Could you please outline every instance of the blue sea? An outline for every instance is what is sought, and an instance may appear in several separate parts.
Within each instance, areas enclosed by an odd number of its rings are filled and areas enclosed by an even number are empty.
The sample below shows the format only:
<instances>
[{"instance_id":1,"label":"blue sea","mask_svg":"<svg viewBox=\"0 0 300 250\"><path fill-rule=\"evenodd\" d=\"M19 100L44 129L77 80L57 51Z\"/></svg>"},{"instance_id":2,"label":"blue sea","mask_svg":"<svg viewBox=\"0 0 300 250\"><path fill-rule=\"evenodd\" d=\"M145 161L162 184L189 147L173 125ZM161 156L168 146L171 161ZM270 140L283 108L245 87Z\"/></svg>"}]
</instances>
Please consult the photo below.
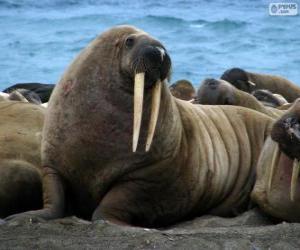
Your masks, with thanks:
<instances>
[{"instance_id":1,"label":"blue sea","mask_svg":"<svg viewBox=\"0 0 300 250\"><path fill-rule=\"evenodd\" d=\"M103 1L89 0L85 1L75 0L0 0L0 85L1 89L18 82L33 82L56 83L70 62L95 36L114 25L125 24L134 25L144 30L160 40L168 50L172 60L173 73L171 82L181 79L189 79L196 87L206 77L219 77L227 69L233 67L241 67L247 70L282 75L300 85L300 16L270 16L268 6L271 1L245 1L223 0L212 1L196 0L187 1L179 0L166 0L162 1L148 0L121 0ZM300 10L300 0L292 0L287 2L297 3Z\"/></svg>"}]
</instances>

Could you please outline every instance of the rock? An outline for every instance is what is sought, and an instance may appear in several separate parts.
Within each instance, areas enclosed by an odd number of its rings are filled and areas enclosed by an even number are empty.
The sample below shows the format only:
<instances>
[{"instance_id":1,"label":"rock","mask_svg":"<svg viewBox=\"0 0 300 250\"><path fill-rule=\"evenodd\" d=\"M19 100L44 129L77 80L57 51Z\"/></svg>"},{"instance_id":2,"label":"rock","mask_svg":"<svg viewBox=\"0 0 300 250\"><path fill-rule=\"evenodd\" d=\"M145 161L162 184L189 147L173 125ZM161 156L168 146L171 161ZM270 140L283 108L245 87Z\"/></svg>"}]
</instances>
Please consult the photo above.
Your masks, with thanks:
<instances>
[{"instance_id":1,"label":"rock","mask_svg":"<svg viewBox=\"0 0 300 250\"><path fill-rule=\"evenodd\" d=\"M16 225L7 223L3 224L0 223L0 249L115 249L187 249L191 250L196 249L248 249L252 250L275 249L299 249L300 245L300 223L282 223L276 224L269 218L260 213L258 209L254 209L234 218L222 218L214 216L205 216L164 229L159 230L143 228L119 226L103 221L90 222L74 217L70 217L47 222L41 221L37 223L20 222Z\"/></svg>"}]
</instances>

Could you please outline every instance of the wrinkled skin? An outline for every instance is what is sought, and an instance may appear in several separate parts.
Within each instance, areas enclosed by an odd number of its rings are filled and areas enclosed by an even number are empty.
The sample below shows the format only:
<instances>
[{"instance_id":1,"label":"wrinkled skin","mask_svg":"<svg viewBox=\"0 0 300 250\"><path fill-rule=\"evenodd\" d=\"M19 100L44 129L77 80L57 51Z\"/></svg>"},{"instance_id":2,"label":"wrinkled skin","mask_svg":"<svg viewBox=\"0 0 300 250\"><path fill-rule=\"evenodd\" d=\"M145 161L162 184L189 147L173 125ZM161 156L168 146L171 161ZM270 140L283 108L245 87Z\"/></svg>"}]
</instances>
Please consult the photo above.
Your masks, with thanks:
<instances>
[{"instance_id":1,"label":"wrinkled skin","mask_svg":"<svg viewBox=\"0 0 300 250\"><path fill-rule=\"evenodd\" d=\"M41 143L41 135L44 118L45 109L36 105L27 103L12 101L4 101L0 103L0 121L1 119L0 128L0 218L3 218L11 214L26 211L32 209L37 209L42 207L42 182L40 169L41 165L40 149Z\"/></svg>"},{"instance_id":2,"label":"wrinkled skin","mask_svg":"<svg viewBox=\"0 0 300 250\"><path fill-rule=\"evenodd\" d=\"M228 70L227 70L222 74L221 79L227 81L233 85L237 88L243 91L250 93L258 89L265 89L271 91L272 93L276 93L282 95L288 102L292 102L300 96L300 88L295 84L288 80L283 77L257 73L249 72L239 68L233 68Z\"/></svg>"},{"instance_id":3,"label":"wrinkled skin","mask_svg":"<svg viewBox=\"0 0 300 250\"><path fill-rule=\"evenodd\" d=\"M145 152L145 142L147 137L152 95L155 82L168 78L171 62L166 50L161 43L142 31L130 26L119 26L109 30L98 37L80 53L61 78L50 99L43 132L42 153L44 208L13 216L8 219L25 216L38 216L48 220L66 216L66 206L70 203L75 215L92 220L105 219L115 223L148 227L162 227L206 213L224 216L232 216L247 209L250 201L250 193L254 185L257 161L265 141L272 127L273 119L254 110L233 106L225 106L195 105L173 97L164 81L162 85L159 114L154 137L150 150ZM137 151L132 151L133 117L133 90L136 86L136 73L145 72L145 85L142 122Z\"/></svg>"},{"instance_id":4,"label":"wrinkled skin","mask_svg":"<svg viewBox=\"0 0 300 250\"><path fill-rule=\"evenodd\" d=\"M174 84L170 85L170 91L173 96L182 100L186 100L187 101L192 100L195 96L195 90L191 82L190 82L186 80L178 80L180 81L176 81Z\"/></svg>"},{"instance_id":5,"label":"wrinkled skin","mask_svg":"<svg viewBox=\"0 0 300 250\"><path fill-rule=\"evenodd\" d=\"M253 96L265 106L276 108L288 103L281 95L275 94L274 94L268 90L264 90L258 89L260 90L256 90L251 93Z\"/></svg>"}]
</instances>

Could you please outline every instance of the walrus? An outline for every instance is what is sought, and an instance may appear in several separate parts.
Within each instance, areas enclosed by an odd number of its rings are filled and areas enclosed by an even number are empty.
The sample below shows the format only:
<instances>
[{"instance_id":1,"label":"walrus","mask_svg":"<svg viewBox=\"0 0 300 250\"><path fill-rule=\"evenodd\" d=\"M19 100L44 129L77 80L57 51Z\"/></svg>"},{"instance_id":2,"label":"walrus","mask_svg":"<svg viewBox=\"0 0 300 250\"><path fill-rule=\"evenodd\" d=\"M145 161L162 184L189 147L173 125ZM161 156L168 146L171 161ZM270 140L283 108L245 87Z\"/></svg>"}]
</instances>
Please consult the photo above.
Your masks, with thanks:
<instances>
[{"instance_id":1,"label":"walrus","mask_svg":"<svg viewBox=\"0 0 300 250\"><path fill-rule=\"evenodd\" d=\"M158 41L145 32L131 26L116 26L104 32L95 39L78 55L65 72L50 97L43 130L41 151L43 175L43 209L12 215L8 219L26 216L37 216L46 219L53 219L65 216L65 207L70 203L75 215L92 220L104 219L121 225L130 225L148 227L158 227L167 226L183 220L207 213L223 216L229 216L245 210L250 203L250 193L255 182L256 166L260 152L272 127L273 119L257 111L237 106L222 106L196 105L173 97L169 90L167 80L171 70L171 59L165 47Z\"/></svg>"},{"instance_id":2,"label":"walrus","mask_svg":"<svg viewBox=\"0 0 300 250\"><path fill-rule=\"evenodd\" d=\"M16 101L4 101L0 103L0 156L0 218L4 218L9 215L26 211L33 209L38 209L42 207L42 189L41 164L40 148L41 144L41 135L44 119L45 109L38 105Z\"/></svg>"},{"instance_id":3,"label":"walrus","mask_svg":"<svg viewBox=\"0 0 300 250\"><path fill-rule=\"evenodd\" d=\"M3 92L8 93L10 93L14 91L14 90L23 89L24 92L24 88L25 89L32 92L36 93L39 97L42 103L44 103L48 102L49 99L52 92L54 88L55 84L36 83L17 83L3 90ZM28 94L32 95L29 91Z\"/></svg>"},{"instance_id":4,"label":"walrus","mask_svg":"<svg viewBox=\"0 0 300 250\"><path fill-rule=\"evenodd\" d=\"M195 90L192 84L192 83L187 80L179 80L169 86L172 95L176 97L177 98L188 101L193 99L195 96L196 91Z\"/></svg>"},{"instance_id":5,"label":"walrus","mask_svg":"<svg viewBox=\"0 0 300 250\"><path fill-rule=\"evenodd\" d=\"M228 70L227 70L222 74L221 79L225 80L229 82L239 89L244 91L250 93L257 89L266 89L274 93L282 95L288 102L292 102L300 96L300 89L297 85L286 79L282 77L278 76L263 74L255 73L246 71L240 68L233 68Z\"/></svg>"},{"instance_id":6,"label":"walrus","mask_svg":"<svg viewBox=\"0 0 300 250\"><path fill-rule=\"evenodd\" d=\"M279 107L283 105L288 104L287 100L282 96L278 94L275 94L268 90L260 89L253 91L251 94L265 106L267 106L275 108Z\"/></svg>"},{"instance_id":7,"label":"walrus","mask_svg":"<svg viewBox=\"0 0 300 250\"><path fill-rule=\"evenodd\" d=\"M9 93L9 99L12 100L25 101L25 100L31 103L34 103L38 105L42 104L42 102L38 94L32 91L25 89L17 89Z\"/></svg>"},{"instance_id":8,"label":"walrus","mask_svg":"<svg viewBox=\"0 0 300 250\"><path fill-rule=\"evenodd\" d=\"M226 81L220 79L208 78L203 80L199 87L195 100L193 102L194 104L213 105L231 105L240 106L252 109L265 114L273 118L276 118L283 114L283 111L270 107L266 107L260 102L252 95L246 92L240 90L235 87Z\"/></svg>"},{"instance_id":9,"label":"walrus","mask_svg":"<svg viewBox=\"0 0 300 250\"><path fill-rule=\"evenodd\" d=\"M252 195L253 200L259 203L266 212L278 218L284 218L289 221L295 221L299 222L300 210L300 196L298 191L300 185L299 181L300 137L300 125L299 121L300 107L300 99L297 99L289 109L284 114L275 121L271 131L271 135L266 142L263 148L257 168L257 180Z\"/></svg>"}]
</instances>

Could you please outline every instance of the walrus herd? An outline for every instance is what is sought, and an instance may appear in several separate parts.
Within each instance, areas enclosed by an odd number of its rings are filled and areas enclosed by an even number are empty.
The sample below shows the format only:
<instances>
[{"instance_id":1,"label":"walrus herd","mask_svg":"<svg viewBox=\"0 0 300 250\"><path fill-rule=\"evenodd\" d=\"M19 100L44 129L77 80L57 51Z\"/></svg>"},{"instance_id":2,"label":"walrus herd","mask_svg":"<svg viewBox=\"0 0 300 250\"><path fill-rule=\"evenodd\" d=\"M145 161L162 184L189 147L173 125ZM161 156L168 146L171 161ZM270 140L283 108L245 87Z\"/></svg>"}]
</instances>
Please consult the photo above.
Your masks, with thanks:
<instances>
[{"instance_id":1,"label":"walrus herd","mask_svg":"<svg viewBox=\"0 0 300 250\"><path fill-rule=\"evenodd\" d=\"M225 72L220 79L205 79L197 92L184 88L184 99L195 99L187 102L173 96L168 86L171 72L171 59L165 46L143 31L131 26L118 26L110 29L100 35L81 51L65 72L51 94L47 109L36 104L6 100L0 102L1 129L0 140L0 217L9 220L36 216L48 220L73 215L90 220L107 220L117 224L159 228L205 214L224 216L234 216L246 210L253 202L271 216L293 222L300 222L299 162L300 158L300 99L300 91L297 86L280 77L255 74L236 68ZM278 94L291 103L288 110L278 109L286 103ZM251 93L259 89L269 90L259 94ZM267 95L268 99L255 99Z\"/></svg>"}]
</instances>

